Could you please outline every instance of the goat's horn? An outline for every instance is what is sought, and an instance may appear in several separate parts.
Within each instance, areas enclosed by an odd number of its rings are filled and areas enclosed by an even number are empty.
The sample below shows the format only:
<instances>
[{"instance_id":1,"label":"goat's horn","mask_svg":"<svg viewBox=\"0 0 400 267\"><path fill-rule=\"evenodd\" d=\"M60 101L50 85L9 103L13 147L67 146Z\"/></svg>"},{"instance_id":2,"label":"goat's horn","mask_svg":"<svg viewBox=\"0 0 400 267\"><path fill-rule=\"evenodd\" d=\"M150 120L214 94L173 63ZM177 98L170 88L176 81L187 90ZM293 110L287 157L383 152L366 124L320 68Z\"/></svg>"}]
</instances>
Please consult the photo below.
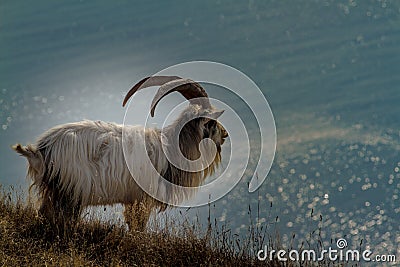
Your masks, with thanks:
<instances>
[{"instance_id":1,"label":"goat's horn","mask_svg":"<svg viewBox=\"0 0 400 267\"><path fill-rule=\"evenodd\" d=\"M185 79L179 78L181 79L175 79L164 84L160 87L157 93L153 99L151 106L151 115L153 118L154 114L155 108L159 101L164 97L172 92L177 91L181 93L186 99L191 101L192 104L198 104L205 108L210 108L211 106L209 101L208 96L203 87L198 83L190 79Z\"/></svg>"},{"instance_id":2,"label":"goat's horn","mask_svg":"<svg viewBox=\"0 0 400 267\"><path fill-rule=\"evenodd\" d=\"M181 79L181 77L175 76L153 76L151 77L147 77L143 79L133 86L126 95L123 101L122 107L123 106L124 107L132 95L138 91L145 88L155 86L160 86L164 84L174 80Z\"/></svg>"}]
</instances>

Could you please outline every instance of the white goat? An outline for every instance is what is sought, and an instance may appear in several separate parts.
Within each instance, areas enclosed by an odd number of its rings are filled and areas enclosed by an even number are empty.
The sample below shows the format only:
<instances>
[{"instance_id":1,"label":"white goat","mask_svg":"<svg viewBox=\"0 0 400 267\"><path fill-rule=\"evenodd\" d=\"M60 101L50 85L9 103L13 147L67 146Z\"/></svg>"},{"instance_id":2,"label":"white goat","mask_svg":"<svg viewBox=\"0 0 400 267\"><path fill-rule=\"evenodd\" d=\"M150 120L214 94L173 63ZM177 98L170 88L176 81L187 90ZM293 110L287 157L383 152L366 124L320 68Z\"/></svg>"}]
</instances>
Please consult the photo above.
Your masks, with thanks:
<instances>
[{"instance_id":1,"label":"white goat","mask_svg":"<svg viewBox=\"0 0 400 267\"><path fill-rule=\"evenodd\" d=\"M153 166L167 181L180 186L195 187L201 184L207 176L213 172L220 162L221 146L228 135L225 129L216 120L222 113L211 106L207 94L199 84L191 80L173 76L155 76L143 79L128 92L123 103L123 107L134 93L141 89L152 86L161 86L153 100L150 114L154 116L155 105L166 95L174 91L179 92L191 102L174 123L164 129L146 128L142 126L124 126L113 123L86 120L80 122L63 124L50 129L41 135L34 145L21 146L20 144L13 146L14 150L27 158L29 164L27 175L33 180L32 187L37 189L41 205L38 212L51 222L57 229L62 230L68 224L75 223L84 207L92 205L105 205L121 203L125 206L124 217L130 229L143 230L153 209L165 210L167 205L152 198L141 189L133 178L125 161L122 142L122 135L124 130L124 146L130 148L126 151L133 160L132 167L141 177L134 178L145 179ZM211 138L217 146L217 153L211 164L202 171L191 172L180 169L168 161L161 142L166 140L175 145L168 148L170 156L181 152L188 160L194 160L200 157L199 143L204 138ZM183 200L190 196L176 196L174 192L167 192L170 198ZM147 154L135 147L145 142ZM153 165L145 164L144 157L149 157ZM174 142L176 135L180 137L178 143Z\"/></svg>"}]
</instances>

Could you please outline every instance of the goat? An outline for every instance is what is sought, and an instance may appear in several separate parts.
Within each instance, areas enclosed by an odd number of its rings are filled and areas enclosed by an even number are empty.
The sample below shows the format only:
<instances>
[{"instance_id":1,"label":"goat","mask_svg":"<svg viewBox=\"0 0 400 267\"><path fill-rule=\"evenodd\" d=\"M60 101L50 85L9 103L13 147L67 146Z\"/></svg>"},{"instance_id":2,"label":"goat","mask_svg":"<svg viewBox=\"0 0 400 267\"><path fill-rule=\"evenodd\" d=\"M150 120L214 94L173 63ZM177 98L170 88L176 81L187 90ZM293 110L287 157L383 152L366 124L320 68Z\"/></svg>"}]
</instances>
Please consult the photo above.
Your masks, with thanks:
<instances>
[{"instance_id":1,"label":"goat","mask_svg":"<svg viewBox=\"0 0 400 267\"><path fill-rule=\"evenodd\" d=\"M36 143L25 146L17 144L11 148L28 159L27 177L32 179L32 187L37 190L40 207L38 212L56 228L62 231L66 225L74 225L79 217L83 208L88 206L124 204L124 216L129 228L141 231L145 229L150 213L154 210L164 211L168 205L151 197L136 183L134 179L146 179L150 168L155 168L161 177L174 184L187 187L198 187L207 176L212 174L221 161L221 146L229 134L217 120L224 110L217 110L211 106L207 94L200 84L192 80L173 76L154 76L145 78L132 87L125 97L122 105L125 106L130 97L141 89L153 86L160 86L151 104L151 116L154 116L155 107L164 96L175 91L179 92L189 101L189 105L172 124L161 129L138 126L125 126L113 123L87 120L59 125L48 130L39 137ZM216 144L217 152L211 163L202 170L193 172L180 169L169 161L163 149L163 140L172 141L177 134L179 138L178 144L169 148L169 154L174 155L180 153L190 160L197 160L200 156L199 143L205 138L210 138ZM126 131L129 148L128 155L134 159L132 167L140 177L133 177L124 159L122 140L123 131ZM177 196L168 191L169 197L181 201L191 196ZM140 143L145 142L147 154L135 149ZM143 157L149 157L153 167L143 163Z\"/></svg>"}]
</instances>

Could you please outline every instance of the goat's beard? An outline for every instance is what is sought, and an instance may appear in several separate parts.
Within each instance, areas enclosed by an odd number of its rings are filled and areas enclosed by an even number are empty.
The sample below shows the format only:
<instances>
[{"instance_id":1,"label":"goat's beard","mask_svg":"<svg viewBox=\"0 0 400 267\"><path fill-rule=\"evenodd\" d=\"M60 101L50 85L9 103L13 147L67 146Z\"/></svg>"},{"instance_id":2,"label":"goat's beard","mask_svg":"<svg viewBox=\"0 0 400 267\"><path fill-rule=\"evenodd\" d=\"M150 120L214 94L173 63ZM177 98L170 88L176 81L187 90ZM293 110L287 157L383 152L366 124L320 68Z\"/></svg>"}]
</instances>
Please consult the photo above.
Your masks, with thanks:
<instances>
[{"instance_id":1,"label":"goat's beard","mask_svg":"<svg viewBox=\"0 0 400 267\"><path fill-rule=\"evenodd\" d=\"M216 147L215 151L209 147L210 143L201 143L204 136L201 124L205 122L200 119L191 120L182 127L179 126L185 121L180 118L171 125L158 132L157 136L163 149L164 156L168 155L166 165L160 169L160 176L171 184L166 183L166 198L172 201L175 205L187 200L193 196L196 190L188 190L184 193L174 190L172 184L183 187L189 187L196 188L203 184L207 177L213 175L221 162L221 146L223 142L220 136L215 136L211 137ZM205 161L194 163L189 161L195 161L201 157L203 152ZM159 162L153 154L152 159L153 164ZM194 167L199 171L187 171ZM161 210L165 210L165 205L162 205ZM204 146L201 151L200 153L200 146ZM177 166L172 163L179 163Z\"/></svg>"},{"instance_id":2,"label":"goat's beard","mask_svg":"<svg viewBox=\"0 0 400 267\"><path fill-rule=\"evenodd\" d=\"M202 185L206 179L208 177L214 174L217 168L221 162L221 149L217 147L216 154L212 156L214 157L212 161L204 164L207 164L207 166L198 171L190 171L184 170L175 165L168 161L168 166L166 170L162 175L162 177L172 184L184 187L189 187L196 188ZM194 139L184 143L182 138L181 142L186 145L181 146L181 151L183 156L188 160L196 160L201 156L198 147L199 143ZM193 197L196 190L191 190L185 192L192 192L190 193L181 194L174 192L172 185L171 187L167 186L167 199L173 199L176 204L180 203ZM160 209L163 210L164 206Z\"/></svg>"},{"instance_id":3,"label":"goat's beard","mask_svg":"<svg viewBox=\"0 0 400 267\"><path fill-rule=\"evenodd\" d=\"M169 162L168 163L168 167L166 172L162 176L168 181L176 185L187 187L197 187L201 185L205 180L209 176L213 175L221 162L221 153L219 149L215 155L214 160L207 166L203 169L199 171L187 171L180 168Z\"/></svg>"},{"instance_id":4,"label":"goat's beard","mask_svg":"<svg viewBox=\"0 0 400 267\"><path fill-rule=\"evenodd\" d=\"M203 181L201 181L201 183L209 176L213 175L221 162L221 147L219 146L217 146L217 152L215 156L214 161L207 167L203 170Z\"/></svg>"}]
</instances>

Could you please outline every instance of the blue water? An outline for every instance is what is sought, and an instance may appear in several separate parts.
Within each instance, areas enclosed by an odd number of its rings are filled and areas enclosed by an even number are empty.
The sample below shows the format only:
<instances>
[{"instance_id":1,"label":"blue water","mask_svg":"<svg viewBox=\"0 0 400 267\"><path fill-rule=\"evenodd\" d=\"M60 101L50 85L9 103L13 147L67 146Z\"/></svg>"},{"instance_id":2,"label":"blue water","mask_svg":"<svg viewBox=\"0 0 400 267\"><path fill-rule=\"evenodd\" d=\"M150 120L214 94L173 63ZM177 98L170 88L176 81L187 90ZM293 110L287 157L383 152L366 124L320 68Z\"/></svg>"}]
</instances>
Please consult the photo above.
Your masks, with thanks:
<instances>
[{"instance_id":1,"label":"blue water","mask_svg":"<svg viewBox=\"0 0 400 267\"><path fill-rule=\"evenodd\" d=\"M195 60L207 60L225 63L242 71L255 81L268 99L275 117L278 135L277 154L271 173L259 193L264 213L260 215L267 222L278 216L278 226L285 244L289 245L292 231L297 234L296 241L301 243L318 224L322 214L323 242L330 242L330 238L345 237L356 246L361 240L376 250L399 253L400 230L398 222L400 218L399 192L400 188L400 104L400 1L316 1L200 1L195 3L183 1L164 1L157 3L119 1L114 3L107 1L43 1L33 3L5 1L0 5L0 180L3 185L25 185L25 162L10 150L11 144L33 142L40 133L57 124L84 119L98 119L122 123L125 110L120 107L124 93L139 79L174 64ZM247 193L246 180L224 199L215 204L215 216L222 221L227 221L236 231L242 231L248 223L248 204L256 205L258 195Z\"/></svg>"}]
</instances>

